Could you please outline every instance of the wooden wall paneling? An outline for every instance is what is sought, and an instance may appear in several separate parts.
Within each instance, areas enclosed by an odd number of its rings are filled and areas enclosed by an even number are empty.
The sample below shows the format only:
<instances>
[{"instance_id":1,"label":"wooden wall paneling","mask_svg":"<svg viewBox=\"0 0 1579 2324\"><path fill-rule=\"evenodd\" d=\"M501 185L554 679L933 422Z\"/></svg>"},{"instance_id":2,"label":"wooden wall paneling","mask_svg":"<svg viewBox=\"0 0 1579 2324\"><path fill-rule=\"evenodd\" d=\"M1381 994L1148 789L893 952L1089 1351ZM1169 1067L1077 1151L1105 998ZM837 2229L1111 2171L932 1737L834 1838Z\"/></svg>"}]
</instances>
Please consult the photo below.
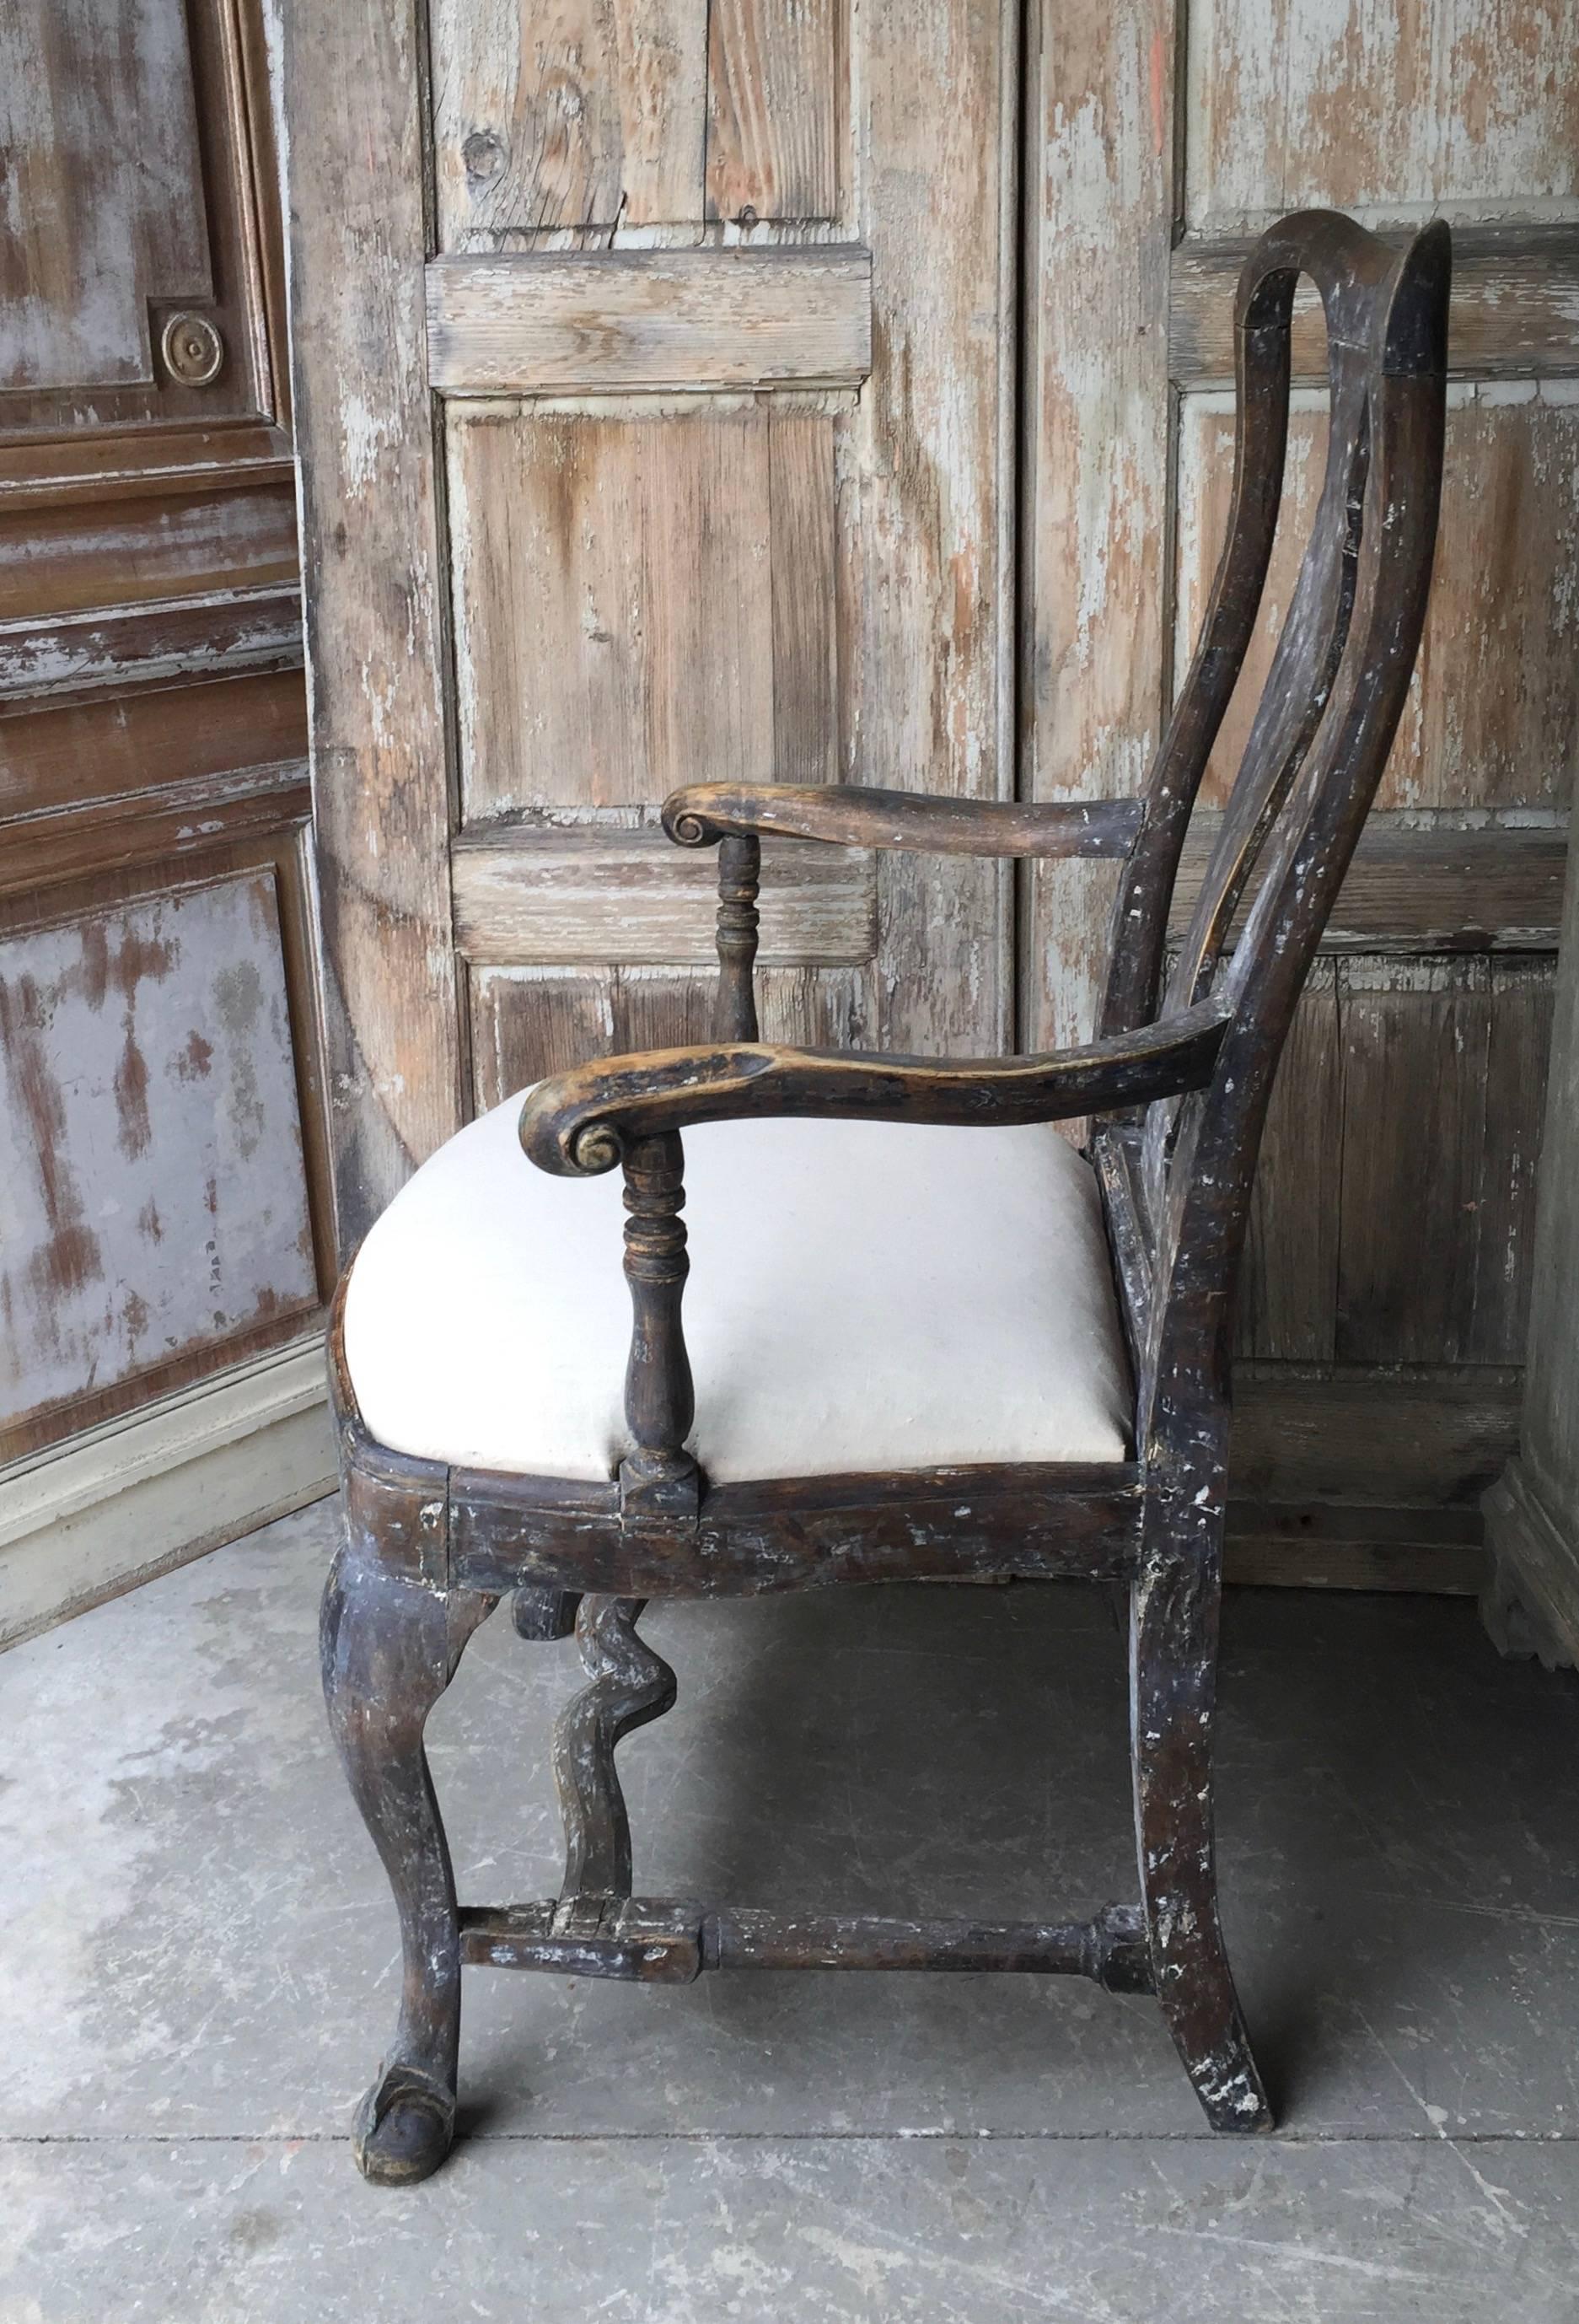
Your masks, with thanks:
<instances>
[{"instance_id":1,"label":"wooden wall paneling","mask_svg":"<svg viewBox=\"0 0 1579 2324\"><path fill-rule=\"evenodd\" d=\"M837 19L840 0L709 0L708 106L705 189L707 216L749 227L760 220L822 221L835 217L839 205L839 92L841 61Z\"/></svg>"},{"instance_id":2,"label":"wooden wall paneling","mask_svg":"<svg viewBox=\"0 0 1579 2324\"><path fill-rule=\"evenodd\" d=\"M1484 1093L1489 1055L1490 1008L1485 963L1474 959L1343 964L1342 1006L1344 1087L1336 1350L1350 1362L1461 1362L1471 1339L1478 1275L1474 1226L1484 1143Z\"/></svg>"},{"instance_id":3,"label":"wooden wall paneling","mask_svg":"<svg viewBox=\"0 0 1579 2324\"><path fill-rule=\"evenodd\" d=\"M144 687L101 700L60 699L9 703L0 710L0 828L22 842L25 819L41 815L78 816L135 798L147 798L184 781L200 785L192 800L196 807L205 780L261 765L289 766L292 781L307 744L305 708L298 669L223 678L202 685Z\"/></svg>"},{"instance_id":4,"label":"wooden wall paneling","mask_svg":"<svg viewBox=\"0 0 1579 2324\"><path fill-rule=\"evenodd\" d=\"M834 780L837 775L839 742L838 660L838 562L834 424L822 416L779 409L771 418L768 443L773 693L773 763L776 780L802 785Z\"/></svg>"},{"instance_id":5,"label":"wooden wall paneling","mask_svg":"<svg viewBox=\"0 0 1579 2324\"><path fill-rule=\"evenodd\" d=\"M433 0L435 162L441 248L466 247L470 236L589 227L603 230L702 217L707 97L707 11L691 0L552 0L550 6L528 8L511 0Z\"/></svg>"},{"instance_id":6,"label":"wooden wall paneling","mask_svg":"<svg viewBox=\"0 0 1579 2324\"><path fill-rule=\"evenodd\" d=\"M871 367L870 254L858 246L830 244L798 249L779 244L760 248L620 249L585 255L535 251L508 255L440 257L427 269L430 383L446 393L603 394L788 387L858 387Z\"/></svg>"},{"instance_id":7,"label":"wooden wall paneling","mask_svg":"<svg viewBox=\"0 0 1579 2324\"><path fill-rule=\"evenodd\" d=\"M1378 798L1378 809L1474 810L1535 807L1566 815L1579 747L1579 393L1568 381L1461 384L1450 388L1443 510L1433 594L1412 693ZM1262 620L1203 784L1203 802L1218 806L1226 798L1283 616L1319 486L1326 444L1325 404L1319 392L1299 391L1290 432L1288 478ZM1175 666L1180 669L1207 595L1226 523L1233 438L1232 396L1213 392L1185 396L1180 415Z\"/></svg>"},{"instance_id":8,"label":"wooden wall paneling","mask_svg":"<svg viewBox=\"0 0 1579 2324\"><path fill-rule=\"evenodd\" d=\"M216 431L198 466L268 454L281 467L289 455L266 304L279 286L271 263L272 149L259 10L247 0L26 0L0 24L0 143L13 159L20 224L0 250L0 430L34 431L32 475L61 482L83 474L83 445L134 427L158 439L136 447L133 466L153 456L182 465L182 436Z\"/></svg>"},{"instance_id":9,"label":"wooden wall paneling","mask_svg":"<svg viewBox=\"0 0 1579 2324\"><path fill-rule=\"evenodd\" d=\"M414 0L373 12L288 12L282 83L289 134L294 397L304 447L301 489L308 655L337 1218L344 1249L350 1250L410 1171L462 1120L462 1027L449 913L450 778L445 692L446 642L424 317L424 265L427 255L424 31Z\"/></svg>"},{"instance_id":10,"label":"wooden wall paneling","mask_svg":"<svg viewBox=\"0 0 1579 2324\"><path fill-rule=\"evenodd\" d=\"M457 945L472 964L680 964L716 970L717 856L677 851L660 829L649 825L620 835L600 827L506 827L463 835L453 853L452 877ZM793 842L764 846L758 960L761 967L869 960L875 952L876 885L872 858L864 853Z\"/></svg>"},{"instance_id":11,"label":"wooden wall paneling","mask_svg":"<svg viewBox=\"0 0 1579 2324\"><path fill-rule=\"evenodd\" d=\"M630 967L572 973L555 969L481 967L471 972L477 1105L488 1108L537 1080L602 1055L708 1039L717 978L704 972ZM758 994L763 1036L767 1041L826 1047L870 1046L872 1016L871 972L861 968L768 967L758 973Z\"/></svg>"},{"instance_id":12,"label":"wooden wall paneling","mask_svg":"<svg viewBox=\"0 0 1579 2324\"><path fill-rule=\"evenodd\" d=\"M1566 66L1579 42L1579 11L1570 0L1531 8L1513 0L1464 10L1452 0L1357 0L1326 9L1283 0L1193 0L1189 11L1187 220L1195 231L1251 230L1290 208L1310 204L1410 217L1464 208L1477 216L1572 214L1579 196L1579 86Z\"/></svg>"},{"instance_id":13,"label":"wooden wall paneling","mask_svg":"<svg viewBox=\"0 0 1579 2324\"><path fill-rule=\"evenodd\" d=\"M1164 586L1170 539L1167 309L1173 203L1175 10L1170 0L1117 0L1108 8L1039 12L1040 44L1027 77L1032 180L1027 190L1027 281L1035 286L1026 364L1027 599L1022 644L1022 791L1035 799L1131 795L1140 789L1161 719L1167 641ZM1091 1037L1116 877L1111 866L1071 862L1038 865L1029 875L1021 975L1024 1045L1040 1050Z\"/></svg>"},{"instance_id":14,"label":"wooden wall paneling","mask_svg":"<svg viewBox=\"0 0 1579 2324\"><path fill-rule=\"evenodd\" d=\"M299 629L299 582L293 485L283 481L252 490L203 489L96 503L87 525L78 504L20 508L0 493L0 624L38 619L275 586L296 593Z\"/></svg>"},{"instance_id":15,"label":"wooden wall paneling","mask_svg":"<svg viewBox=\"0 0 1579 2324\"><path fill-rule=\"evenodd\" d=\"M1448 355L1449 375L1475 380L1513 376L1571 376L1579 366L1574 317L1579 302L1579 224L1476 223L1455 221ZM1170 270L1170 366L1175 381L1184 386L1231 385L1234 374L1234 301L1238 272L1253 244L1247 236L1188 238L1174 248ZM1320 384L1327 376L1325 335L1318 293L1308 281L1296 290L1291 354L1293 376L1298 383Z\"/></svg>"},{"instance_id":16,"label":"wooden wall paneling","mask_svg":"<svg viewBox=\"0 0 1579 2324\"><path fill-rule=\"evenodd\" d=\"M1490 1016L1483 1154L1475 1218L1477 1282L1466 1361L1475 1364L1506 1365L1522 1362L1532 1289L1537 1181L1551 1047L1556 962L1551 954L1519 959L1492 959L1488 964Z\"/></svg>"},{"instance_id":17,"label":"wooden wall paneling","mask_svg":"<svg viewBox=\"0 0 1579 2324\"><path fill-rule=\"evenodd\" d=\"M1326 1364L1335 1358L1342 1140L1342 1066L1336 964L1319 961L1299 1006L1273 1089L1253 1200L1240 1291L1236 1346L1241 1356Z\"/></svg>"},{"instance_id":18,"label":"wooden wall paneling","mask_svg":"<svg viewBox=\"0 0 1579 2324\"><path fill-rule=\"evenodd\" d=\"M1324 952L1549 952L1556 944L1567 852L1566 834L1548 818L1529 825L1500 819L1467 821L1464 816L1376 812L1364 830L1321 943ZM1170 908L1170 933L1181 940L1218 831L1220 817L1207 811L1192 819ZM1235 925L1241 925L1247 907L1243 902Z\"/></svg>"},{"instance_id":19,"label":"wooden wall paneling","mask_svg":"<svg viewBox=\"0 0 1579 2324\"><path fill-rule=\"evenodd\" d=\"M550 807L656 803L681 782L773 779L773 622L767 418L752 406L665 416L598 410L539 416L532 406L453 414L449 432L460 715L461 793L467 822Z\"/></svg>"},{"instance_id":20,"label":"wooden wall paneling","mask_svg":"<svg viewBox=\"0 0 1579 2324\"><path fill-rule=\"evenodd\" d=\"M1016 447L1020 21L1018 6L959 0L886 0L858 16L861 52L853 72L852 203L873 263L873 373L846 431L840 515L840 779L889 788L1004 798L1014 795L1014 502ZM1004 1050L1013 1044L1013 882L1005 864L889 855L879 870L879 1034L895 1048L947 1054Z\"/></svg>"},{"instance_id":21,"label":"wooden wall paneling","mask_svg":"<svg viewBox=\"0 0 1579 2324\"><path fill-rule=\"evenodd\" d=\"M262 868L234 879L161 893L12 935L0 945L0 1021L7 1092L0 1114L12 1215L5 1263L5 1373L0 1405L0 1456L11 1457L82 1419L96 1395L139 1376L207 1368L216 1342L242 1355L299 1331L320 1300L307 1202L281 937L272 874Z\"/></svg>"}]
</instances>

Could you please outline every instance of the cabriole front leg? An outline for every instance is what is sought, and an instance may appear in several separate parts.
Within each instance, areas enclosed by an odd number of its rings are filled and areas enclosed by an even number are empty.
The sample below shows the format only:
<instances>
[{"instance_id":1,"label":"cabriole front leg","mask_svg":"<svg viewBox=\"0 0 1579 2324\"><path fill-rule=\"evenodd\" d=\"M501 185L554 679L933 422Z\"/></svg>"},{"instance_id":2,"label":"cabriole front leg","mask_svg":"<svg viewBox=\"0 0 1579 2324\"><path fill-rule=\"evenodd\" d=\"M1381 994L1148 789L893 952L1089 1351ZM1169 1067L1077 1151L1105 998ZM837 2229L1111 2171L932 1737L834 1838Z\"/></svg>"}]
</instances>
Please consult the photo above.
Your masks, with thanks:
<instances>
[{"instance_id":1,"label":"cabriole front leg","mask_svg":"<svg viewBox=\"0 0 1579 2324\"><path fill-rule=\"evenodd\" d=\"M1155 1988L1178 2051L1213 2129L1238 2133L1269 2130L1273 2123L1235 1992L1218 1915L1213 1810L1212 1748L1221 1585L1221 1489L1195 1485L1195 1494L1178 1490L1150 1522L1133 1591L1131 1617L1131 1710L1135 1817L1141 1879Z\"/></svg>"},{"instance_id":2,"label":"cabriole front leg","mask_svg":"<svg viewBox=\"0 0 1579 2324\"><path fill-rule=\"evenodd\" d=\"M438 1590L418 1575L387 1566L353 1529L331 1569L324 1600L321 1631L323 1679L330 1723L353 1794L384 1865L400 1916L403 1980L398 2031L374 2084L358 2108L352 2141L358 2167L375 2184L408 2184L426 2177L445 2159L453 2139L457 2070L461 1968L455 1894L448 1848L422 1741L427 1717L450 1680L467 1638L495 1601L487 1596Z\"/></svg>"}]
</instances>

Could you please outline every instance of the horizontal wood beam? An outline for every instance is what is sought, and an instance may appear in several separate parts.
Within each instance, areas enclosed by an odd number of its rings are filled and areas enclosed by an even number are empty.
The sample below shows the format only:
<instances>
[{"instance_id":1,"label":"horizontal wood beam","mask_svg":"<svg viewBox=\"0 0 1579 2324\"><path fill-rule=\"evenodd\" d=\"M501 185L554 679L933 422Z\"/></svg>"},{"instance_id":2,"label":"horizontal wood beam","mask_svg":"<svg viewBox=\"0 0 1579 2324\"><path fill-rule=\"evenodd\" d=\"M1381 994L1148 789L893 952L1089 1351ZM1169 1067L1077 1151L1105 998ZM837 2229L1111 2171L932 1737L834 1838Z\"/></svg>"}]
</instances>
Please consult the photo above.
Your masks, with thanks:
<instances>
[{"instance_id":1,"label":"horizontal wood beam","mask_svg":"<svg viewBox=\"0 0 1579 2324\"><path fill-rule=\"evenodd\" d=\"M1454 376L1480 379L1579 373L1579 225L1455 226L1448 360ZM1182 387L1229 383L1234 377L1234 310L1237 276L1254 241L1236 238L1179 244L1171 258L1169 333L1170 376ZM1296 298L1292 340L1293 374L1298 382L1319 382L1326 377L1326 346L1317 296L1312 285L1303 282Z\"/></svg>"},{"instance_id":2,"label":"horizontal wood beam","mask_svg":"<svg viewBox=\"0 0 1579 2324\"><path fill-rule=\"evenodd\" d=\"M871 258L859 245L761 249L735 248L438 257L427 268L429 381L442 393L479 395L859 386L871 366Z\"/></svg>"},{"instance_id":3,"label":"horizontal wood beam","mask_svg":"<svg viewBox=\"0 0 1579 2324\"><path fill-rule=\"evenodd\" d=\"M717 859L678 849L656 828L630 833L514 829L506 834L462 834L452 853L452 884L457 946L476 965L666 965L716 968ZM863 964L874 956L877 944L876 874L870 856L808 844L770 843L764 848L759 965Z\"/></svg>"},{"instance_id":4,"label":"horizontal wood beam","mask_svg":"<svg viewBox=\"0 0 1579 2324\"><path fill-rule=\"evenodd\" d=\"M1322 940L1322 950L1405 953L1551 950L1556 945L1567 851L1565 835L1559 830L1496 827L1468 830L1421 829L1374 816L1365 829ZM1198 815L1187 839L1170 916L1170 934L1182 934L1205 872L1219 818Z\"/></svg>"}]
</instances>

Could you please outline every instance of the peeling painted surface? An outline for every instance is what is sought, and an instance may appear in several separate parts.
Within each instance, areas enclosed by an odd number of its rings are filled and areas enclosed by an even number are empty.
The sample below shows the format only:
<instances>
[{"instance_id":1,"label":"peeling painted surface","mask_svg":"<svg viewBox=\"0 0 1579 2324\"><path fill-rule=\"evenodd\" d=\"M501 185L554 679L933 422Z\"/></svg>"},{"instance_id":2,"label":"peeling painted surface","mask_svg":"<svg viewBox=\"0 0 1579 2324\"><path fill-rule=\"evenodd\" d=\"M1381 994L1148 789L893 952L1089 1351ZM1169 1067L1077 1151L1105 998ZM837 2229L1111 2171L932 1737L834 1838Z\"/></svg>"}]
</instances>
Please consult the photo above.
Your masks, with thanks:
<instances>
[{"instance_id":1,"label":"peeling painted surface","mask_svg":"<svg viewBox=\"0 0 1579 2324\"><path fill-rule=\"evenodd\" d=\"M0 1419L10 1420L155 1367L203 1342L222 1340L317 1300L273 873L263 871L185 893L151 899L0 943Z\"/></svg>"},{"instance_id":2,"label":"peeling painted surface","mask_svg":"<svg viewBox=\"0 0 1579 2324\"><path fill-rule=\"evenodd\" d=\"M1572 69L1579 29L1575 0L1500 0L1465 8L1459 0L1200 0L1189 10L1188 217L1192 227L1228 232L1256 226L1292 208L1317 203L1364 214L1572 217L1579 207L1579 79Z\"/></svg>"},{"instance_id":3,"label":"peeling painted surface","mask_svg":"<svg viewBox=\"0 0 1579 2324\"><path fill-rule=\"evenodd\" d=\"M151 376L145 301L151 295L207 299L212 294L203 191L193 164L198 147L187 15L179 0L9 0L0 14L0 387L31 389L142 383Z\"/></svg>"}]
</instances>

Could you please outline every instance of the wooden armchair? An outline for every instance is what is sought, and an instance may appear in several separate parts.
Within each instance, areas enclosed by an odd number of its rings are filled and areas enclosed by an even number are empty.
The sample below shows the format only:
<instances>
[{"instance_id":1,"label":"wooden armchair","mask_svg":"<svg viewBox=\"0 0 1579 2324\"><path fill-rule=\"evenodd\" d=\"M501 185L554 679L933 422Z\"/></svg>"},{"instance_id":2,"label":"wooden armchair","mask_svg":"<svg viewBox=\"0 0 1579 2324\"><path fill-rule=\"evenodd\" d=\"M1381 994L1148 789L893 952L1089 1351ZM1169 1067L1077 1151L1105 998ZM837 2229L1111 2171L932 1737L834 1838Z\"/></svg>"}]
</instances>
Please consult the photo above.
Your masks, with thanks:
<instances>
[{"instance_id":1,"label":"wooden armchair","mask_svg":"<svg viewBox=\"0 0 1579 2324\"><path fill-rule=\"evenodd\" d=\"M399 1905L406 1973L396 2041L356 2124L356 2160L374 2181L411 2181L436 2168L452 2140L462 1965L482 1963L664 1983L722 1967L942 1968L1082 1973L1115 1990L1154 1992L1213 2127L1256 2132L1271 2123L1220 1937L1214 1861L1211 1758L1235 1282L1267 1097L1293 1008L1376 788L1409 684L1427 597L1439 493L1450 240L1437 223L1397 252L1338 215L1289 217L1256 245L1237 293L1238 434L1231 523L1199 643L1142 800L1087 806L989 804L850 788L706 786L673 796L663 819L678 845L721 847L715 1044L585 1065L474 1122L422 1167L372 1230L341 1286L332 1343L348 1529L325 1597L324 1675L333 1728ZM1129 1583L1138 1896L1083 1921L1027 1924L785 1914L631 1894L631 1852L613 1748L674 1701L674 1676L634 1629L646 1599L963 1574L1108 1577ZM1066 1053L955 1062L759 1046L751 984L761 834L849 845L1124 859L1099 1038ZM557 1900L459 1908L421 1738L472 1630L506 1591L523 1637L578 1637L590 1683L560 1720L554 1759L568 1845ZM1326 302L1333 413L1324 489L1291 604L1188 934L1165 979L1165 933L1186 822L1257 617L1279 504L1287 428L1290 305L1302 272ZM1076 1115L1096 1120L1088 1161L1050 1125ZM625 1284L614 1266L615 1186L623 1182ZM697 1268L683 1324L689 1193Z\"/></svg>"}]
</instances>

